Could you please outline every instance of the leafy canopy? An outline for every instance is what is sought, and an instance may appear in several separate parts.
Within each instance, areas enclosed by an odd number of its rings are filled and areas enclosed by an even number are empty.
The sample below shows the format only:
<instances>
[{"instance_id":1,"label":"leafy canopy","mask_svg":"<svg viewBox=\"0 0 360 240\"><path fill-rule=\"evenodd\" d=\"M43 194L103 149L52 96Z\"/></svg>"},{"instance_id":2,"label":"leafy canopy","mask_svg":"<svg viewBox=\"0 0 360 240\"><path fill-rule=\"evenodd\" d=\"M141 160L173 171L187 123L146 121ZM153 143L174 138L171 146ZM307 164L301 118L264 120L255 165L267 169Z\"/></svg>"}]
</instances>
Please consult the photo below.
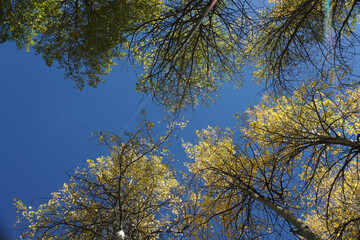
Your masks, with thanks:
<instances>
[{"instance_id":1,"label":"leafy canopy","mask_svg":"<svg viewBox=\"0 0 360 240\"><path fill-rule=\"evenodd\" d=\"M354 65L353 60L356 55L355 47L359 40L356 31L359 13L358 1L298 0L272 0L265 4L259 2L218 0L165 1L159 0L146 1L140 0L127 2L118 0L97 1L72 0L66 1L18 1L2 0L0 7L0 42L15 41L20 48L34 48L36 52L42 56L48 65L56 64L60 68L65 70L65 76L75 81L76 87L81 89L87 84L96 87L110 71L115 62L126 57L136 69L140 66L140 74L137 86L138 91L152 95L154 100L168 110L177 111L192 105L212 103L217 97L217 92L223 84L229 82L241 87L243 70L252 68L254 78L268 86L274 86L278 90L296 88L308 73L314 74L323 72L341 65L349 74Z\"/></svg>"},{"instance_id":2,"label":"leafy canopy","mask_svg":"<svg viewBox=\"0 0 360 240\"><path fill-rule=\"evenodd\" d=\"M358 39L355 28L359 17L358 1L290 0L277 0L263 6L243 1L135 1L127 2L115 0L111 1L5 1L0 3L0 42L15 41L20 48L34 48L49 65L57 63L81 90L86 82L95 88L116 61L129 53L128 58L142 67L137 87L138 91L151 94L155 100L167 109L176 112L186 107L214 101L217 89L227 82L241 83L241 74L247 63L254 68L254 77L277 90L295 88L293 92L280 92L284 95L265 94L260 104L237 116L239 126L233 130L211 127L197 132L198 139L196 144L184 143L185 150L194 161L188 164L188 171L183 182L164 162L165 156L172 158L162 144L168 140L168 136L156 138L151 132L153 125L145 121L138 131L127 135L127 140L111 134L99 133L100 142L106 144L110 151L110 156L88 161L88 168L77 170L59 192L53 193L49 202L34 210L16 199L20 225L24 227L23 237L50 239L54 238L97 239L129 238L134 239L180 238L195 239L256 239L261 238L358 239L360 230L358 208L360 133L359 113L360 91L352 70Z\"/></svg>"},{"instance_id":3,"label":"leafy canopy","mask_svg":"<svg viewBox=\"0 0 360 240\"><path fill-rule=\"evenodd\" d=\"M28 1L4 1L1 6L2 16L0 20L0 42L9 41L15 41L18 47L29 49L32 45L38 55L39 53L50 67L55 61L60 69L64 69L66 77L74 80L77 88L82 89L86 83L95 88L99 82L103 82L103 76L107 75L115 64L114 60L125 57L124 43L128 42L127 35L134 32L135 28L147 21L157 16L163 5L162 0L146 1L132 1L128 2L117 0L111 0L99 1L95 0L45 1L34 0Z\"/></svg>"},{"instance_id":4,"label":"leafy canopy","mask_svg":"<svg viewBox=\"0 0 360 240\"><path fill-rule=\"evenodd\" d=\"M32 239L118 239L123 233L129 239L155 239L170 231L176 214L172 210L180 201L177 191L180 186L173 173L169 168L166 159L171 157L166 148L160 146L163 140L156 140L149 135L153 124L146 121L136 132L127 134L127 140L111 134L102 132L98 133L100 143L106 145L110 151L110 156L97 158L96 160L87 160L87 169L78 169L72 174L69 182L64 184L60 190L51 194L51 199L37 208L28 207L19 200L15 199L15 204L18 211L18 225L23 228L22 237Z\"/></svg>"},{"instance_id":5,"label":"leafy canopy","mask_svg":"<svg viewBox=\"0 0 360 240\"><path fill-rule=\"evenodd\" d=\"M288 239L300 237L307 239L358 239L360 218L358 212L353 210L358 208L359 164L360 88L344 88L324 78L322 82L310 80L291 95L278 97L265 95L261 103L249 109L242 115L237 116L239 124L234 130L209 127L197 133L197 144L184 143L185 150L193 161L187 164L189 172L179 175L169 170L169 165L164 163L164 157L172 157L163 145L170 137L155 137L152 133L153 124L146 121L133 133L127 134L128 140L110 134L99 132L99 140L110 148L110 156L88 161L88 169L78 169L72 176L70 181L45 204L34 210L16 200L19 215L19 224L24 227L23 237L58 238L88 238L111 239L120 232L132 239L205 239L234 239L279 238ZM184 124L177 124L181 129ZM173 122L171 128L177 126Z\"/></svg>"},{"instance_id":6,"label":"leafy canopy","mask_svg":"<svg viewBox=\"0 0 360 240\"><path fill-rule=\"evenodd\" d=\"M193 190L196 197L194 204L198 205L189 214L194 216L193 233L198 240L206 233L208 238L243 239L267 238L272 239L277 236L289 239L292 234L308 239L357 239L359 232L359 216L357 212L358 199L359 169L359 107L360 93L359 88L348 89L338 88L319 81L311 81L306 85L302 86L290 96L274 97L266 94L261 103L251 108L242 116L238 116L239 126L235 130L216 128L209 128L197 132L198 140L196 145L186 143L185 147L190 157L196 160L188 166L193 178ZM201 227L207 229L198 231Z\"/></svg>"}]
</instances>

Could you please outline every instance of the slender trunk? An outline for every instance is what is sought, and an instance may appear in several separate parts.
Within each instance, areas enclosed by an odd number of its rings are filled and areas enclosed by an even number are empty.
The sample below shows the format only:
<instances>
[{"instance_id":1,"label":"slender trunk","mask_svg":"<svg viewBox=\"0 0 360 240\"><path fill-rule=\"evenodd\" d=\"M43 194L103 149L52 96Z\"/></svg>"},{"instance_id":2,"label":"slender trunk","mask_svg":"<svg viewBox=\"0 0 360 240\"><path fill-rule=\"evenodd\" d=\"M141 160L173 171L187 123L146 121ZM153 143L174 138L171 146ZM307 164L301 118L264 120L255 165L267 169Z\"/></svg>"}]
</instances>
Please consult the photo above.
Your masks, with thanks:
<instances>
[{"instance_id":1,"label":"slender trunk","mask_svg":"<svg viewBox=\"0 0 360 240\"><path fill-rule=\"evenodd\" d=\"M247 192L249 193L250 197L257 201L261 202L261 203L281 216L287 221L295 227L298 228L296 229L298 230L293 232L309 240L321 240L321 238L313 232L312 232L308 226L307 226L299 219L288 209L280 207L279 205L273 202L265 197L261 196L253 191L254 190L247 188L249 187L244 186Z\"/></svg>"},{"instance_id":2,"label":"slender trunk","mask_svg":"<svg viewBox=\"0 0 360 240\"><path fill-rule=\"evenodd\" d=\"M183 42L181 46L177 52L173 59L176 60L176 59L180 53L183 48L186 47L187 43L191 40L194 34L198 29L200 27L201 23L211 10L214 6L216 4L217 0L211 0L210 4L204 9L200 18L195 21L195 25L193 27L190 31L184 42Z\"/></svg>"}]
</instances>

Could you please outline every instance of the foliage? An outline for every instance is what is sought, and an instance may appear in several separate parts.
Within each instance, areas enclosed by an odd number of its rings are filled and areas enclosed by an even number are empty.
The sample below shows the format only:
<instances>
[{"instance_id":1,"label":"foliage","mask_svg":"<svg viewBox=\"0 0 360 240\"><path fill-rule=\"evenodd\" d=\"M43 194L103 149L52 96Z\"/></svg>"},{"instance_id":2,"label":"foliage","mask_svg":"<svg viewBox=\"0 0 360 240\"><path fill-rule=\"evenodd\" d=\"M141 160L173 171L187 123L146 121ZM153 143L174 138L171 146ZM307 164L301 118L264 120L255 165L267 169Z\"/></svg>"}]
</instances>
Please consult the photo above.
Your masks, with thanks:
<instances>
[{"instance_id":1,"label":"foliage","mask_svg":"<svg viewBox=\"0 0 360 240\"><path fill-rule=\"evenodd\" d=\"M309 200L313 199L313 200L318 202L318 208L314 209L307 215L305 223L324 239L359 239L360 230L359 201L359 169L358 162L350 163L341 180L335 180L335 176L327 176L323 179L316 178L313 185L314 187L313 194L309 196Z\"/></svg>"},{"instance_id":2,"label":"foliage","mask_svg":"<svg viewBox=\"0 0 360 240\"><path fill-rule=\"evenodd\" d=\"M102 77L110 72L111 66L115 64L114 60L124 57L123 44L127 42L127 34L133 33L136 27L154 17L162 7L162 1L135 1L127 2L116 0L99 1L95 0L87 1L79 0L57 1L41 1L37 0L25 1L12 1L4 0L1 5L2 15L0 22L0 42L9 41L15 41L19 48L25 48L29 50L29 46L34 46L37 54L41 54L47 65L51 66L56 61L58 67L65 70L65 76L75 81L77 88L83 89L86 79L89 85L96 87L98 83L104 81Z\"/></svg>"},{"instance_id":3,"label":"foliage","mask_svg":"<svg viewBox=\"0 0 360 240\"><path fill-rule=\"evenodd\" d=\"M249 56L253 65L257 68L254 74L260 81L265 81L268 85L272 85L280 89L284 89L291 88L291 85L298 86L297 81L301 81L308 72L312 74L321 73L327 69L341 66L345 69L351 70L353 63L352 61L357 54L355 49L359 39L355 29L359 14L360 9L356 1L328 0L269 0L269 6L264 9L259 11L260 17L256 29L250 37L247 45Z\"/></svg>"},{"instance_id":4,"label":"foliage","mask_svg":"<svg viewBox=\"0 0 360 240\"><path fill-rule=\"evenodd\" d=\"M275 98L269 95L264 96L262 103L248 110L243 117L238 116L240 125L236 132L217 128L209 128L197 133L199 139L197 145L185 144L189 156L196 160L189 167L194 179L193 186L199 205L195 219L195 230L202 226L211 230L208 238L247 239L281 237L288 240L292 234L309 239L337 239L340 235L346 239L356 239L358 234L359 215L352 209L357 209L358 166L359 162L358 156L360 147L358 140L360 110L359 106L360 94L359 88L347 89L331 87L324 82L310 81L307 85L301 86L292 96Z\"/></svg>"},{"instance_id":5,"label":"foliage","mask_svg":"<svg viewBox=\"0 0 360 240\"><path fill-rule=\"evenodd\" d=\"M328 0L272 0L263 5L258 2L219 0L164 1L160 0L146 1L140 0L128 2L117 0L97 1L70 0L64 1L18 1L2 0L0 7L0 42L15 41L20 48L34 47L37 53L41 54L47 64L57 63L59 68L64 69L66 77L74 80L77 88L82 89L86 83L94 87L104 81L103 76L107 75L117 60L123 59L128 52L128 60L134 62L134 68L141 67L137 90L143 93L152 95L154 100L168 110L176 111L187 107L214 102L217 97L217 92L224 83L229 82L241 87L243 70L248 64L255 69L253 74L256 80L279 90L298 86L298 82L303 80L307 72L320 74L328 69L334 69L339 66L351 73L356 44L360 41L355 30L359 14L358 1Z\"/></svg>"},{"instance_id":6,"label":"foliage","mask_svg":"<svg viewBox=\"0 0 360 240\"><path fill-rule=\"evenodd\" d=\"M329 0L272 0L263 6L245 1L211 0L171 1L95 1L70 0L66 1L14 1L2 0L0 6L0 42L15 41L20 48L34 47L49 66L56 62L81 90L86 82L94 88L110 70L116 59L122 59L128 52L131 61L142 67L136 90L151 95L156 102L175 113L189 106L208 104L216 99L218 89L226 82L241 84L242 73L247 64L254 68L253 77L276 90L293 89L280 95L271 93L265 94L261 103L249 109L242 115L237 115L239 126L233 130L209 127L196 133L198 137L197 144L183 143L187 154L195 161L188 164L189 173L185 174L187 189L163 160L173 158L162 143L167 142L172 130L164 137L155 137L152 133L153 124L146 121L133 133L127 133L127 140L108 133L98 132L99 141L110 149L110 156L88 161L88 169L78 169L67 184L36 210L26 206L19 200L15 201L19 214L18 224L24 227L23 237L34 238L114 239L118 238L141 239L174 238L199 239L258 239L263 238L358 239L360 230L359 202L360 89L351 72L358 39L355 29L359 14L358 1ZM170 128L183 127L182 123L172 122Z\"/></svg>"},{"instance_id":7,"label":"foliage","mask_svg":"<svg viewBox=\"0 0 360 240\"><path fill-rule=\"evenodd\" d=\"M144 72L140 77L137 86L138 91L152 94L155 100L167 108L178 109L203 103L208 104L216 99L216 91L226 82L234 82L241 85L241 75L244 63L242 52L241 41L250 23L250 19L242 15L241 8L226 1L202 1L198 0L186 1L174 1L167 1L167 8L161 12L158 22L147 29L138 39L134 40L132 50L135 60L143 65Z\"/></svg>"},{"instance_id":8,"label":"foliage","mask_svg":"<svg viewBox=\"0 0 360 240\"><path fill-rule=\"evenodd\" d=\"M109 73L116 60L124 58L127 51L142 68L136 90L146 93L151 93L156 101L167 109L175 110L201 103L210 103L217 97L216 92L223 83L234 81L239 83L244 61L241 54L240 40L245 33L247 18L239 19L239 6L231 7L229 3L214 0L208 3L200 0L186 1L138 1L126 2L118 0L100 1L95 0L89 1L76 0L66 1L12 1L4 0L1 5L0 32L0 42L15 41L19 48L35 48L37 54L41 54L48 66L58 63L58 67L65 70L65 76L75 81L76 87L81 90L86 83L94 87L104 81L103 76Z\"/></svg>"},{"instance_id":9,"label":"foliage","mask_svg":"<svg viewBox=\"0 0 360 240\"><path fill-rule=\"evenodd\" d=\"M15 204L19 213L17 224L24 227L23 238L51 239L118 239L123 233L129 239L155 239L169 232L175 215L170 209L178 204L180 199L176 193L179 185L174 175L165 162L165 158L170 156L166 148L160 146L163 140L156 140L149 135L153 123L145 122L136 132L127 134L127 140L108 133L99 132L97 135L101 144L105 144L110 149L110 156L100 157L95 161L89 159L87 169L78 169L71 176L69 183L65 183L63 187L57 192L52 193L51 199L34 210L16 199Z\"/></svg>"},{"instance_id":10,"label":"foliage","mask_svg":"<svg viewBox=\"0 0 360 240\"><path fill-rule=\"evenodd\" d=\"M163 161L165 156L172 157L162 144L168 141L173 128L182 128L183 124L172 123L166 137L154 137L152 133L153 124L146 121L139 127L137 132L127 134L128 140L106 133L98 132L99 140L110 148L111 156L88 161L88 169L76 171L60 191L52 194L52 199L34 211L19 201L15 201L19 212L19 224L24 227L23 237L58 238L81 238L110 239L123 234L131 239L181 238L190 239L271 239L276 238L289 239L294 238L317 239L358 239L360 219L358 212L359 162L360 145L359 141L360 87L347 88L334 84L334 73L320 81L309 80L307 84L300 87L291 95L278 97L265 95L261 103L249 109L241 116L237 116L239 124L234 130L209 127L197 132L198 140L196 144L184 143L185 151L196 161L188 164L189 173L185 173L186 180L183 184Z\"/></svg>"}]
</instances>

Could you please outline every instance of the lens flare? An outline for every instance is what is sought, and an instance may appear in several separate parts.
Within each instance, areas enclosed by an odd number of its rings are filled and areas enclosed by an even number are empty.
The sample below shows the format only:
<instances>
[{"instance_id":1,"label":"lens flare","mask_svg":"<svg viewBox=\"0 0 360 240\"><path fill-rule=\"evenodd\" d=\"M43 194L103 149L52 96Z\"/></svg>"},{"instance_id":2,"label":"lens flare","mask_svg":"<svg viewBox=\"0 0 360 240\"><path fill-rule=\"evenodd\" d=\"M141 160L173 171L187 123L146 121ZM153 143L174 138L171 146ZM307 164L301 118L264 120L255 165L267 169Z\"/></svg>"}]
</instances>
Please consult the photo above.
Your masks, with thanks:
<instances>
[{"instance_id":1,"label":"lens flare","mask_svg":"<svg viewBox=\"0 0 360 240\"><path fill-rule=\"evenodd\" d=\"M328 43L330 50L331 51L333 47L333 40L331 28L331 22L332 18L331 13L331 0L325 0L324 5L324 16L325 14L324 23L324 33L326 40L327 44Z\"/></svg>"}]
</instances>

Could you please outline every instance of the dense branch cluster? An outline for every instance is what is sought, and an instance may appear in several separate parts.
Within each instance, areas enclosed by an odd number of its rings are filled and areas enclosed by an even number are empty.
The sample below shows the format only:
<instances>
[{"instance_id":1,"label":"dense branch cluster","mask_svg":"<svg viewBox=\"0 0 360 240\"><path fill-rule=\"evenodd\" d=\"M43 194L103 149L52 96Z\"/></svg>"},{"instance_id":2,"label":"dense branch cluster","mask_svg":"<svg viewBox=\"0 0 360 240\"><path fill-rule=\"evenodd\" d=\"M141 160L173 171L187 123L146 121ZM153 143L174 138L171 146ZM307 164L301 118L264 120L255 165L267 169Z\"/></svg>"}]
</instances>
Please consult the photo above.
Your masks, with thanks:
<instances>
[{"instance_id":1,"label":"dense branch cluster","mask_svg":"<svg viewBox=\"0 0 360 240\"><path fill-rule=\"evenodd\" d=\"M126 2L118 0L100 1L95 0L37 1L16 1L4 0L0 6L0 42L15 41L19 47L29 49L33 47L44 59L48 65L54 64L65 70L65 76L75 81L76 87L82 89L86 83L94 87L104 80L103 76L107 75L118 59L127 59L135 64L134 68L140 68L140 74L137 86L138 91L152 95L155 101L169 110L180 110L184 108L213 102L217 96L217 92L224 82L234 82L240 86L244 69L254 68L253 76L257 80L278 90L291 89L304 79L304 72L321 73L329 68L341 67L351 73L351 61L356 54L355 47L359 42L355 27L359 10L357 1L328 0L286 1L272 1L263 5L244 0L180 1L176 0L166 1L159 0Z\"/></svg>"},{"instance_id":2,"label":"dense branch cluster","mask_svg":"<svg viewBox=\"0 0 360 240\"><path fill-rule=\"evenodd\" d=\"M181 110L201 104L207 105L216 99L219 88L226 83L241 85L245 70L251 71L254 79L269 89L259 104L236 116L238 124L234 129L211 127L195 132L198 138L195 143L182 143L189 158L185 173L171 169L172 156L168 149L170 137L187 124L171 121L166 136L161 137L153 133L153 124L143 119L135 133L125 133L124 137L102 132L97 134L100 143L108 147L110 156L88 161L87 168L76 170L66 184L46 202L34 210L18 200L14 201L19 213L18 222L23 238L60 239L294 239L360 239L359 189L360 181L359 161L360 145L360 90L356 69L358 37L356 28L359 21L359 2L354 0L271 0L263 5L256 1L238 0L185 1L173 0L130 1L112 0L16 1L4 0L0 2L0 42L13 41L21 48L33 49L43 57L48 65L57 64L80 90L86 83L96 88L118 59L127 59L140 73L137 85L137 91L148 94L178 121Z\"/></svg>"}]
</instances>

